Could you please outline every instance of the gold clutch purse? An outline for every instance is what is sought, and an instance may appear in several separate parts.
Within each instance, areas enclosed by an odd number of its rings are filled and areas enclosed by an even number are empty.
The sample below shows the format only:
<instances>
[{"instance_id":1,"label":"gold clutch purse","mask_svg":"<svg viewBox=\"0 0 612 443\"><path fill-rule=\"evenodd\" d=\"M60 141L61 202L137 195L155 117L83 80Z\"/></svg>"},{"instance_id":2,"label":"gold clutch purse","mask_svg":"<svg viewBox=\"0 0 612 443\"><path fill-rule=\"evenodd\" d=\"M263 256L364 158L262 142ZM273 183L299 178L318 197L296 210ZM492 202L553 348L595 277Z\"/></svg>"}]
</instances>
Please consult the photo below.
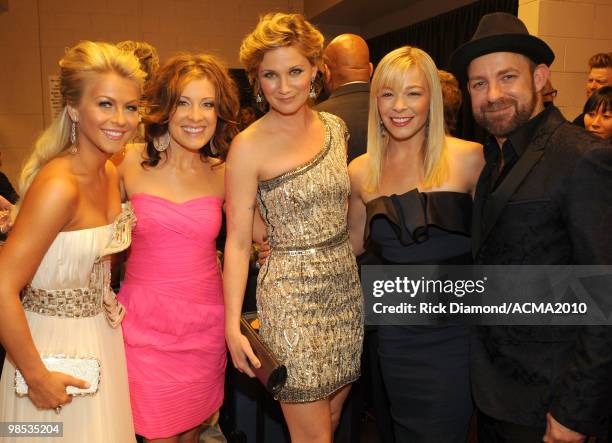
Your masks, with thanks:
<instances>
[{"instance_id":1,"label":"gold clutch purse","mask_svg":"<svg viewBox=\"0 0 612 443\"><path fill-rule=\"evenodd\" d=\"M48 370L51 371L64 373L83 380L89 383L89 388L85 389L77 388L73 386L67 386L66 391L69 395L76 396L94 395L98 390L100 379L101 369L99 360L94 357L68 357L62 354L49 356L41 356L43 363ZM15 393L19 396L24 396L28 394L28 385L20 372L17 368L15 371Z\"/></svg>"}]
</instances>

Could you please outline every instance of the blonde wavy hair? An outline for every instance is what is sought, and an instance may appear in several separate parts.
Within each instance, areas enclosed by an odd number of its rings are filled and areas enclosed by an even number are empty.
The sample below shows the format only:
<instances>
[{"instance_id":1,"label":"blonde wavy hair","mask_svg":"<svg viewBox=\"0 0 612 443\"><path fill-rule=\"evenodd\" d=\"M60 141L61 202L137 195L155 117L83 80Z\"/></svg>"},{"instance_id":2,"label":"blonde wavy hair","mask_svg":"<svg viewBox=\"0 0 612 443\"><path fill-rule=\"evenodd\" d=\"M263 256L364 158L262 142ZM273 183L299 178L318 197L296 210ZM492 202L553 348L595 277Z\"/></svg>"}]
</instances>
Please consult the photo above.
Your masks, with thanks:
<instances>
[{"instance_id":1,"label":"blonde wavy hair","mask_svg":"<svg viewBox=\"0 0 612 443\"><path fill-rule=\"evenodd\" d=\"M59 63L60 69L60 91L63 103L63 107L57 118L44 130L35 143L34 150L22 169L18 185L19 195L23 198L40 169L50 161L67 150L70 146L70 135L72 122L67 111L67 104L75 106L79 104L85 86L90 79L99 74L114 73L124 78L132 80L142 86L146 74L141 70L138 59L132 54L122 50L111 44L102 42L83 41L69 49ZM16 215L19 209L19 202L12 214Z\"/></svg>"},{"instance_id":2,"label":"blonde wavy hair","mask_svg":"<svg viewBox=\"0 0 612 443\"><path fill-rule=\"evenodd\" d=\"M278 13L269 13L261 17L255 29L246 36L241 45L239 55L241 62L244 66L254 93L256 97L261 91L257 76L259 66L266 52L273 49L290 46L295 46L300 52L314 66L320 71L322 66L324 36L300 14ZM317 93L321 86L317 85Z\"/></svg>"},{"instance_id":3,"label":"blonde wavy hair","mask_svg":"<svg viewBox=\"0 0 612 443\"><path fill-rule=\"evenodd\" d=\"M443 103L441 88L436 65L428 54L420 49L408 45L394 50L383 57L376 69L371 82L370 95L367 150L369 162L369 168L365 188L373 192L379 189L384 160L389 139L388 132L381 127L381 119L377 103L377 98L382 89L387 87L396 90L402 90L404 78L407 71L416 67L425 74L430 94L429 110L427 119L423 161L424 173L424 182L422 186L427 189L439 186L448 179L448 165L446 155Z\"/></svg>"},{"instance_id":4,"label":"blonde wavy hair","mask_svg":"<svg viewBox=\"0 0 612 443\"><path fill-rule=\"evenodd\" d=\"M133 53L139 60L141 69L146 75L145 81L151 80L159 68L160 66L160 61L156 48L146 42L127 40L116 44L117 47L125 51Z\"/></svg>"}]
</instances>

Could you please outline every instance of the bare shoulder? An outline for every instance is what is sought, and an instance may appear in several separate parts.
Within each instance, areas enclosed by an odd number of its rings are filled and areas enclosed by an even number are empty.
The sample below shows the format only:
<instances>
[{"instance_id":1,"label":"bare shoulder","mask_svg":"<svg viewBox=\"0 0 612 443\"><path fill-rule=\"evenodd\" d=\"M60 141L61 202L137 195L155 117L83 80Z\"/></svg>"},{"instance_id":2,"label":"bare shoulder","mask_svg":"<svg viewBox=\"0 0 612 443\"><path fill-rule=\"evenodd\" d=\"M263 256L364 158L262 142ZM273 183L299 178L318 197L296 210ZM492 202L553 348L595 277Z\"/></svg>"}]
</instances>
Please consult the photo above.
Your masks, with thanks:
<instances>
[{"instance_id":1,"label":"bare shoulder","mask_svg":"<svg viewBox=\"0 0 612 443\"><path fill-rule=\"evenodd\" d=\"M349 176L351 184L352 192L361 195L363 189L365 185L369 166L368 153L360 155L351 161L348 167Z\"/></svg>"},{"instance_id":2,"label":"bare shoulder","mask_svg":"<svg viewBox=\"0 0 612 443\"><path fill-rule=\"evenodd\" d=\"M252 162L257 160L261 155L263 145L265 147L265 141L264 143L266 135L264 130L261 126L261 119L255 122L237 135L233 139L229 150L227 162L231 165L237 161L244 162L248 161Z\"/></svg>"},{"instance_id":3,"label":"bare shoulder","mask_svg":"<svg viewBox=\"0 0 612 443\"><path fill-rule=\"evenodd\" d=\"M446 139L447 146L450 152L460 155L472 154L473 155L482 154L483 146L479 143L457 138L451 136L447 136Z\"/></svg>"},{"instance_id":4,"label":"bare shoulder","mask_svg":"<svg viewBox=\"0 0 612 443\"><path fill-rule=\"evenodd\" d=\"M349 173L351 177L359 180L360 182L364 180L368 170L369 162L368 154L366 153L357 157L350 162L348 167Z\"/></svg>"},{"instance_id":5,"label":"bare shoulder","mask_svg":"<svg viewBox=\"0 0 612 443\"><path fill-rule=\"evenodd\" d=\"M481 144L453 137L446 137L448 153L449 151L451 169L455 170L458 177L462 177L472 191L474 189L485 163L483 147Z\"/></svg>"},{"instance_id":6,"label":"bare shoulder","mask_svg":"<svg viewBox=\"0 0 612 443\"><path fill-rule=\"evenodd\" d=\"M122 175L128 170L135 167L139 167L141 163L145 158L144 153L146 149L146 144L142 143L135 143L133 144L127 144L123 150L112 157L111 161L117 168L119 174Z\"/></svg>"},{"instance_id":7,"label":"bare shoulder","mask_svg":"<svg viewBox=\"0 0 612 443\"><path fill-rule=\"evenodd\" d=\"M25 196L22 209L31 206L38 212L42 214L49 214L48 209L53 209L63 212L62 209L70 211L75 208L78 202L79 194L79 184L77 179L74 174L70 172L70 165L67 159L63 158L58 158L51 161L41 169L33 181Z\"/></svg>"},{"instance_id":8,"label":"bare shoulder","mask_svg":"<svg viewBox=\"0 0 612 443\"><path fill-rule=\"evenodd\" d=\"M483 146L478 143L453 137L446 137L446 140L448 151L452 159L456 161L464 167L478 167L482 168L484 164L484 155Z\"/></svg>"}]
</instances>

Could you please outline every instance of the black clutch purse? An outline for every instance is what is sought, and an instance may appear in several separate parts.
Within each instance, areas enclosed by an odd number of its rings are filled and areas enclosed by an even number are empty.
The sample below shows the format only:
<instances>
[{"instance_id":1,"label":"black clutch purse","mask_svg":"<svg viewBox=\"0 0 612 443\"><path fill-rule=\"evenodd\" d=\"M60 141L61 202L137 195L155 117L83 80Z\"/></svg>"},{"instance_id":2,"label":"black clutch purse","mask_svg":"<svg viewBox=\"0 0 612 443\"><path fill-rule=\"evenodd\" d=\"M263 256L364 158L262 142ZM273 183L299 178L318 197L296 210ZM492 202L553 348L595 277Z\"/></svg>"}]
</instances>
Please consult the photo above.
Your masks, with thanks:
<instances>
[{"instance_id":1,"label":"black clutch purse","mask_svg":"<svg viewBox=\"0 0 612 443\"><path fill-rule=\"evenodd\" d=\"M255 355L259 360L261 364L260 368L251 367L257 378L271 394L276 395L281 391L285 384L287 377L287 370L285 366L281 364L268 347L261 339L258 332L254 328L252 322L257 320L257 312L248 312L243 314L241 318L240 327L242 334L246 336L252 348Z\"/></svg>"}]
</instances>

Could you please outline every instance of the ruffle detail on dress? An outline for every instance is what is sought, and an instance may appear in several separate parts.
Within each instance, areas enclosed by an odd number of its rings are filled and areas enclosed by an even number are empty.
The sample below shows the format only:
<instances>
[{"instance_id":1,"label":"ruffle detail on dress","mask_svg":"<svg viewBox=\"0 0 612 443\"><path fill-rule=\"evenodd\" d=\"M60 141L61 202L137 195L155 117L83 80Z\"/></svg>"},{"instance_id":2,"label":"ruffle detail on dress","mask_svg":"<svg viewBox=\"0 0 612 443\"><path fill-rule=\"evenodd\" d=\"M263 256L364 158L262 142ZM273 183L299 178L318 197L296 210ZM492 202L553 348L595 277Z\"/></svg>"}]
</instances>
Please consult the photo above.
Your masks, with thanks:
<instances>
[{"instance_id":1,"label":"ruffle detail on dress","mask_svg":"<svg viewBox=\"0 0 612 443\"><path fill-rule=\"evenodd\" d=\"M402 245L407 246L417 243L423 243L429 239L429 227L434 226L445 231L469 236L471 231L472 200L469 194L454 192L420 192L415 189L400 195L382 196L368 202L366 206L366 222L364 236L366 244L370 241L372 221L380 216L388 219Z\"/></svg>"},{"instance_id":2,"label":"ruffle detail on dress","mask_svg":"<svg viewBox=\"0 0 612 443\"><path fill-rule=\"evenodd\" d=\"M101 253L100 257L111 255L125 250L131 245L132 231L136 223L136 217L130 202L122 203L122 210L113 223L111 240Z\"/></svg>"}]
</instances>

